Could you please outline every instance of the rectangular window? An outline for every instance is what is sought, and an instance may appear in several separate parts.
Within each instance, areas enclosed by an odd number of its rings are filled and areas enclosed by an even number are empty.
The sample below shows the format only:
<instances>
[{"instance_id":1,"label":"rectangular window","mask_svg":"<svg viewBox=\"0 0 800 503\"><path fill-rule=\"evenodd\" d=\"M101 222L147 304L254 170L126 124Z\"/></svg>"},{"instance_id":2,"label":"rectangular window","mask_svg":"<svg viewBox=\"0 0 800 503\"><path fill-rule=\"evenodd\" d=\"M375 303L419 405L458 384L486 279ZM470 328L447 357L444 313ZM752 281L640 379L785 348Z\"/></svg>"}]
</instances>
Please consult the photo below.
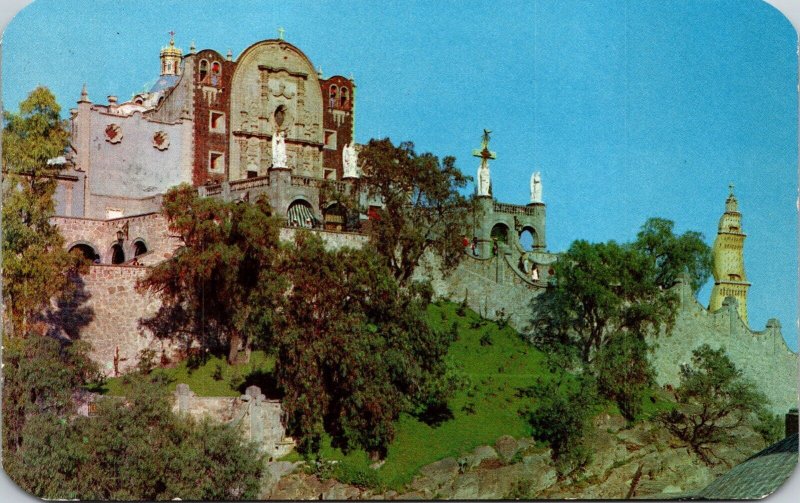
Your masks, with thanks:
<instances>
[{"instance_id":1,"label":"rectangular window","mask_svg":"<svg viewBox=\"0 0 800 503\"><path fill-rule=\"evenodd\" d=\"M324 148L330 150L336 150L337 146L337 140L336 131L332 130L327 130L327 128L324 132Z\"/></svg>"},{"instance_id":2,"label":"rectangular window","mask_svg":"<svg viewBox=\"0 0 800 503\"><path fill-rule=\"evenodd\" d=\"M214 132L225 133L225 114L222 112L210 111L209 122L209 131Z\"/></svg>"},{"instance_id":3,"label":"rectangular window","mask_svg":"<svg viewBox=\"0 0 800 503\"><path fill-rule=\"evenodd\" d=\"M213 151L209 153L209 162L208 171L216 173L224 173L224 154L220 152L213 152Z\"/></svg>"}]
</instances>

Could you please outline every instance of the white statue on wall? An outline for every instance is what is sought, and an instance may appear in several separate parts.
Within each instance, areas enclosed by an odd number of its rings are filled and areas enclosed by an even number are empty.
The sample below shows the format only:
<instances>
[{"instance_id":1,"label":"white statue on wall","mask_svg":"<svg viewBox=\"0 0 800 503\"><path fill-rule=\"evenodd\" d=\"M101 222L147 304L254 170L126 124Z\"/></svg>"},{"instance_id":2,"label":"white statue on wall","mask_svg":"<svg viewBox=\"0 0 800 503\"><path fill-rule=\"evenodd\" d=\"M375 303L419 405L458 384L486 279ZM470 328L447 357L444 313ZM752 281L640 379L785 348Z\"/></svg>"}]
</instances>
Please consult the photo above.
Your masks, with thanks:
<instances>
[{"instance_id":1,"label":"white statue on wall","mask_svg":"<svg viewBox=\"0 0 800 503\"><path fill-rule=\"evenodd\" d=\"M359 178L358 165L358 153L356 150L355 145L351 143L344 146L342 153L343 167L343 178Z\"/></svg>"},{"instance_id":2,"label":"white statue on wall","mask_svg":"<svg viewBox=\"0 0 800 503\"><path fill-rule=\"evenodd\" d=\"M272 135L272 156L273 160L272 164L273 168L287 168L287 158L285 140L283 132L279 131Z\"/></svg>"},{"instance_id":3,"label":"white statue on wall","mask_svg":"<svg viewBox=\"0 0 800 503\"><path fill-rule=\"evenodd\" d=\"M478 170L478 176L477 174L478 184L477 188L478 190L478 196L491 196L490 189L491 182L490 179L490 173L488 163L484 159L481 164Z\"/></svg>"},{"instance_id":4,"label":"white statue on wall","mask_svg":"<svg viewBox=\"0 0 800 503\"><path fill-rule=\"evenodd\" d=\"M540 172L536 171L532 176L530 182L531 203L542 203L542 185Z\"/></svg>"}]
</instances>

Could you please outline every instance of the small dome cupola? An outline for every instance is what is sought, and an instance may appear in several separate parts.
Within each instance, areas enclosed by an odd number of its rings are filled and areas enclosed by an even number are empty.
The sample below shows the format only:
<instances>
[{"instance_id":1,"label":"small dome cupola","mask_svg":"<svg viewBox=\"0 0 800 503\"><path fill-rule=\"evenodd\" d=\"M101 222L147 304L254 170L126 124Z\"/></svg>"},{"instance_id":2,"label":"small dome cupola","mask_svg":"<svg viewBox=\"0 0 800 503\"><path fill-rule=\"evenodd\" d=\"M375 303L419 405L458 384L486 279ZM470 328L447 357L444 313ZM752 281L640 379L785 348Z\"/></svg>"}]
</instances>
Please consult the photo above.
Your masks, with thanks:
<instances>
[{"instance_id":1,"label":"small dome cupola","mask_svg":"<svg viewBox=\"0 0 800 503\"><path fill-rule=\"evenodd\" d=\"M183 54L181 48L175 47L174 32L170 32L170 39L169 46L162 48L160 52L161 68L161 76L179 76L181 73L181 63Z\"/></svg>"}]
</instances>

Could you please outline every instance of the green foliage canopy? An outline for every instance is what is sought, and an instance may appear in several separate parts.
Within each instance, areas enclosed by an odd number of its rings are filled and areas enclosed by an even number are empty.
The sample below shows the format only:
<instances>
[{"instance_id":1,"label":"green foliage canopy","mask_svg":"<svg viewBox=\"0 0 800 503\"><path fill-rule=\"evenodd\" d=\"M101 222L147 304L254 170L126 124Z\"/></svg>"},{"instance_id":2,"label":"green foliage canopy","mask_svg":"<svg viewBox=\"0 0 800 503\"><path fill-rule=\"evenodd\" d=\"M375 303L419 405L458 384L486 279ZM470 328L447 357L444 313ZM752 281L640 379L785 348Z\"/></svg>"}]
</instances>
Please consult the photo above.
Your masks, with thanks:
<instances>
[{"instance_id":1,"label":"green foliage canopy","mask_svg":"<svg viewBox=\"0 0 800 503\"><path fill-rule=\"evenodd\" d=\"M30 322L44 309L51 298L65 290L68 284L67 271L77 263L63 248L63 238L50 220L54 213L53 196L56 186L55 175L59 172L55 165L48 165L47 160L63 155L68 142L68 134L64 122L59 118L60 108L48 88L38 87L20 105L20 113L5 112L2 142L3 196L2 215L3 294L11 327L22 334L27 333Z\"/></svg>"},{"instance_id":2,"label":"green foliage canopy","mask_svg":"<svg viewBox=\"0 0 800 503\"><path fill-rule=\"evenodd\" d=\"M276 372L278 383L284 392L283 406L290 418L289 426L302 452L313 453L319 450L323 431L331 435L334 446L347 450L356 447L362 448L376 456L383 456L394 435L394 422L402 411L408 412L432 402L445 400L448 388L443 385L446 366L444 360L450 340L448 334L431 330L425 322L425 309L431 293L415 283L402 289L374 250L325 250L320 237L301 231L287 254L282 268L291 286L285 298L278 329L269 343L277 351Z\"/></svg>"},{"instance_id":3,"label":"green foliage canopy","mask_svg":"<svg viewBox=\"0 0 800 503\"><path fill-rule=\"evenodd\" d=\"M443 271L452 271L463 256L462 236L475 208L474 200L463 196L460 192L470 179L455 166L455 158L449 156L441 159L429 153L417 154L412 143L404 142L395 147L389 139L378 140L372 139L359 154L365 165L365 175L362 181L370 197L382 201L383 205L376 213L377 217L370 222L369 233L373 245L386 260L393 275L402 284L407 284L426 252L433 252L441 261Z\"/></svg>"},{"instance_id":4,"label":"green foliage canopy","mask_svg":"<svg viewBox=\"0 0 800 503\"><path fill-rule=\"evenodd\" d=\"M25 446L17 453L12 476L21 487L38 496L53 499L73 498L95 500L167 500L178 497L191 500L222 500L255 499L258 495L259 481L263 460L255 445L244 442L237 430L228 426L207 421L198 423L186 417L178 417L172 413L168 397L161 386L138 379L129 389L126 399L109 398L99 401L96 416L69 418L48 413L35 416L24 428Z\"/></svg>"},{"instance_id":5,"label":"green foliage canopy","mask_svg":"<svg viewBox=\"0 0 800 503\"><path fill-rule=\"evenodd\" d=\"M195 341L207 349L228 348L230 362L235 362L241 343L247 346L271 330L274 312L286 283L278 275L276 266L280 253L277 219L272 216L268 200L261 198L253 204L228 203L214 198L201 198L192 186L182 185L168 191L164 196L162 208L172 234L178 236L183 245L170 260L163 261L149 270L147 276L137 285L139 289L152 291L161 298L162 305L158 313L144 323L158 336L180 339L188 348Z\"/></svg>"},{"instance_id":6,"label":"green foliage canopy","mask_svg":"<svg viewBox=\"0 0 800 503\"><path fill-rule=\"evenodd\" d=\"M583 363L590 363L597 352L614 338L626 334L643 340L646 336L656 333L663 324L672 325L676 316L677 296L672 292L663 290L657 282L657 270L652 260L634 248L612 242L595 244L580 240L574 242L555 264L555 284L534 303L532 326L534 339L538 344L579 357Z\"/></svg>"},{"instance_id":7,"label":"green foliage canopy","mask_svg":"<svg viewBox=\"0 0 800 503\"><path fill-rule=\"evenodd\" d=\"M637 235L637 239L633 244L634 248L649 257L655 262L656 270L656 283L664 289L672 287L681 273L687 272L691 279L692 291L697 292L703 286L711 275L712 265L712 255L710 247L704 242L702 233L692 231L688 231L678 237L673 233L674 222L660 218L650 218L645 223Z\"/></svg>"}]
</instances>

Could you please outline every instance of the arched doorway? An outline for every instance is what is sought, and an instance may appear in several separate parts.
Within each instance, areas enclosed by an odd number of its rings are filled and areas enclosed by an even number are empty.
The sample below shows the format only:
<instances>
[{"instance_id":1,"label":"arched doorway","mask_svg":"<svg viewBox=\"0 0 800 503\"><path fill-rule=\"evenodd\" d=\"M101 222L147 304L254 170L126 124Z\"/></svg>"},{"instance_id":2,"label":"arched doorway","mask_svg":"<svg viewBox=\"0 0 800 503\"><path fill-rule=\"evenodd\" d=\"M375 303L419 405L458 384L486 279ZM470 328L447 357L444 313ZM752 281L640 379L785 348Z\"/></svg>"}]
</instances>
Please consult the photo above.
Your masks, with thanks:
<instances>
[{"instance_id":1,"label":"arched doorway","mask_svg":"<svg viewBox=\"0 0 800 503\"><path fill-rule=\"evenodd\" d=\"M496 241L497 243L501 243L508 244L509 240L509 227L502 223L497 223L492 227L490 235L492 241Z\"/></svg>"},{"instance_id":2,"label":"arched doorway","mask_svg":"<svg viewBox=\"0 0 800 503\"><path fill-rule=\"evenodd\" d=\"M86 243L78 243L69 248L69 253L80 256L88 263L94 263L99 262L99 255L92 246Z\"/></svg>"},{"instance_id":3,"label":"arched doorway","mask_svg":"<svg viewBox=\"0 0 800 503\"><path fill-rule=\"evenodd\" d=\"M316 222L311 204L304 200L295 200L289 207L287 211L287 221L289 226L295 227L314 228Z\"/></svg>"},{"instance_id":4,"label":"arched doorway","mask_svg":"<svg viewBox=\"0 0 800 503\"><path fill-rule=\"evenodd\" d=\"M117 264L121 264L125 262L125 256L124 251L121 244L114 244L111 249L111 263L116 265Z\"/></svg>"}]
</instances>

